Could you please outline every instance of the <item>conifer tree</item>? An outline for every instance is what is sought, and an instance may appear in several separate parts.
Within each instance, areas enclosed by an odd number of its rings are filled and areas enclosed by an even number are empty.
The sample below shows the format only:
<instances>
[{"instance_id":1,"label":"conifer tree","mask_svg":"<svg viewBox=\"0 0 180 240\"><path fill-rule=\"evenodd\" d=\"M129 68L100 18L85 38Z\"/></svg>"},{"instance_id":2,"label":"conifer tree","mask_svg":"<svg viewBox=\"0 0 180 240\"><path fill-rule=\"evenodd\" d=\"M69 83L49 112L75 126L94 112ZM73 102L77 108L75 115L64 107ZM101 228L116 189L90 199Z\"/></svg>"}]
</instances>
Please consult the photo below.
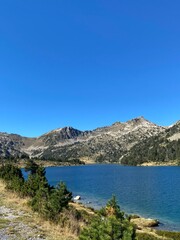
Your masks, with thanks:
<instances>
[{"instance_id":1,"label":"conifer tree","mask_svg":"<svg viewBox=\"0 0 180 240\"><path fill-rule=\"evenodd\" d=\"M48 211L48 217L53 220L56 221L58 220L58 216L60 212L61 212L63 208L67 208L68 206L69 201L71 201L72 197L72 193L68 191L66 186L65 183L61 182L56 186L56 187L51 190L51 194L50 194L48 203L47 207Z\"/></svg>"},{"instance_id":2,"label":"conifer tree","mask_svg":"<svg viewBox=\"0 0 180 240\"><path fill-rule=\"evenodd\" d=\"M122 213L118 204L115 197L113 196L111 200L109 200L105 208L103 208L99 211L99 215L94 218L89 227L84 228L81 233L79 239L82 240L134 240L136 239L134 226L129 222L128 218L126 218L125 219L123 211Z\"/></svg>"}]
</instances>

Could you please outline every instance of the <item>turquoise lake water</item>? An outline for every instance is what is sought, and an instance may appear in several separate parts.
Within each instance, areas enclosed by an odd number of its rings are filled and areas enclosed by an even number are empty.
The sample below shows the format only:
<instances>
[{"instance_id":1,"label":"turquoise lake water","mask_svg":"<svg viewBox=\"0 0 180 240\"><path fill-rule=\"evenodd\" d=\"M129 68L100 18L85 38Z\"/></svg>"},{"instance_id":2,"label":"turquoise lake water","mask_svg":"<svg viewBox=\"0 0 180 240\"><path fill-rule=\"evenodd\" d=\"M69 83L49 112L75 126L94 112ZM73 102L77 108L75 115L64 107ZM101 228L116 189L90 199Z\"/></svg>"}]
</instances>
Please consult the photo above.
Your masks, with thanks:
<instances>
[{"instance_id":1,"label":"turquoise lake water","mask_svg":"<svg viewBox=\"0 0 180 240\"><path fill-rule=\"evenodd\" d=\"M66 182L69 190L73 192L73 195L80 195L82 198L81 202L88 205L98 208L105 205L107 201L111 198L112 194L116 195L117 198L122 210L128 213L135 213L145 217L156 218L162 223L160 227L167 229L180 231L180 167L133 167L110 164L108 165L91 165L81 166L59 167L52 167L46 168L46 172L48 180L51 185L56 185L60 180Z\"/></svg>"}]
</instances>

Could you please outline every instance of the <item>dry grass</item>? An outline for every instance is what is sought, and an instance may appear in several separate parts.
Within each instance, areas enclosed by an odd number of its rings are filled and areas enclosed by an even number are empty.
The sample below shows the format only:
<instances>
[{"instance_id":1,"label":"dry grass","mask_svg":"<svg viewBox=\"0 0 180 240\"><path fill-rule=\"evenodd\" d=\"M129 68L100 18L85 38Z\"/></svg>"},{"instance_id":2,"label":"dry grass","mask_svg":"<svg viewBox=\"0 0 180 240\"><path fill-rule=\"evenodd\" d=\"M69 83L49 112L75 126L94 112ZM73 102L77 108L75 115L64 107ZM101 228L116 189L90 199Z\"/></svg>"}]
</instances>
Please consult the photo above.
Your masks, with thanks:
<instances>
[{"instance_id":1,"label":"dry grass","mask_svg":"<svg viewBox=\"0 0 180 240\"><path fill-rule=\"evenodd\" d=\"M68 233L68 229L62 228L59 226L43 219L36 213L33 212L27 204L28 200L28 198L21 198L16 194L6 190L5 188L5 184L1 181L0 182L0 205L4 205L6 207L20 211L24 211L25 215L19 217L16 221L20 221L25 223L32 227L40 226L44 236L45 236L47 240L74 240L79 239L75 235Z\"/></svg>"},{"instance_id":2,"label":"dry grass","mask_svg":"<svg viewBox=\"0 0 180 240\"><path fill-rule=\"evenodd\" d=\"M89 157L81 157L80 160L84 162L86 164L94 164L97 162L93 161L95 160Z\"/></svg>"},{"instance_id":3,"label":"dry grass","mask_svg":"<svg viewBox=\"0 0 180 240\"><path fill-rule=\"evenodd\" d=\"M77 203L70 203L70 205L74 207L78 210L80 211L84 211L88 214L90 215L94 215L96 213L94 211L87 207L85 207L81 204Z\"/></svg>"},{"instance_id":4,"label":"dry grass","mask_svg":"<svg viewBox=\"0 0 180 240\"><path fill-rule=\"evenodd\" d=\"M166 162L146 162L139 165L140 166L177 166L178 164L178 162L176 161L170 161Z\"/></svg>"}]
</instances>

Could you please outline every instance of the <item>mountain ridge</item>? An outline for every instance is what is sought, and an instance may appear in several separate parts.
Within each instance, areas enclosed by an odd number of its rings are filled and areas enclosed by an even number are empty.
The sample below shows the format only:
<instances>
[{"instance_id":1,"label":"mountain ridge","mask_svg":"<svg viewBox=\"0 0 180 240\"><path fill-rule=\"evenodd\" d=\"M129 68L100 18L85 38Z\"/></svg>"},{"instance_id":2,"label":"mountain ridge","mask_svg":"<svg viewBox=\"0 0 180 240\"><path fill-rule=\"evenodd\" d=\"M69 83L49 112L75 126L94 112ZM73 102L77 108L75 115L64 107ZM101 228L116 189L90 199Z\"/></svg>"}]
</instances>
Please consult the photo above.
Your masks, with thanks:
<instances>
[{"instance_id":1,"label":"mountain ridge","mask_svg":"<svg viewBox=\"0 0 180 240\"><path fill-rule=\"evenodd\" d=\"M70 161L77 158L87 162L115 162L120 163L122 158L137 144L142 141L144 141L150 137L156 136L167 129L166 127L159 126L153 123L141 116L125 122L116 122L109 126L99 127L93 130L82 131L69 126L58 128L43 134L41 136L34 138L23 137L17 134L0 133L0 158L25 158L27 157L47 160Z\"/></svg>"}]
</instances>

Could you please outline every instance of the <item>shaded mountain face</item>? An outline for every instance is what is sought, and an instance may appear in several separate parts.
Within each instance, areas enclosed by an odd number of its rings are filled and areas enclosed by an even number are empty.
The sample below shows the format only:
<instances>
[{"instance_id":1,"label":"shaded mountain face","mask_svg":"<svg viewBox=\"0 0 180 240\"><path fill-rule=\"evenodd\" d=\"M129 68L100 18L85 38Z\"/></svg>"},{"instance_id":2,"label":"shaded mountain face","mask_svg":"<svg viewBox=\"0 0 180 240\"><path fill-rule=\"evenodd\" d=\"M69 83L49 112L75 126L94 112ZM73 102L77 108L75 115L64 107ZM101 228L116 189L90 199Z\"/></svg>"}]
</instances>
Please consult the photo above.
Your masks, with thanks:
<instances>
[{"instance_id":1,"label":"shaded mountain face","mask_svg":"<svg viewBox=\"0 0 180 240\"><path fill-rule=\"evenodd\" d=\"M71 161L71 159L78 158L86 162L122 162L122 160L134 147L140 143L146 142L149 138L161 135L166 129L155 124L141 117L139 117L123 123L117 122L109 126L98 128L92 131L82 131L69 127L56 129L37 138L25 138L18 135L6 134L6 141L0 134L0 143L2 146L3 151L0 156L15 156L26 154L32 157L48 160ZM7 155L4 154L8 151Z\"/></svg>"},{"instance_id":2,"label":"shaded mountain face","mask_svg":"<svg viewBox=\"0 0 180 240\"><path fill-rule=\"evenodd\" d=\"M38 138L42 140L42 142L49 146L50 145L55 145L61 143L67 142L71 140L71 139L75 141L76 140L81 137L86 136L86 134L89 132L85 131L85 132L75 129L71 127L66 127L58 129L57 129L45 134Z\"/></svg>"},{"instance_id":3,"label":"shaded mountain face","mask_svg":"<svg viewBox=\"0 0 180 240\"><path fill-rule=\"evenodd\" d=\"M24 144L25 138L21 137L20 135L14 134L0 133L0 157L5 158L22 158L27 157L27 155L23 150L22 152L22 148Z\"/></svg>"}]
</instances>

